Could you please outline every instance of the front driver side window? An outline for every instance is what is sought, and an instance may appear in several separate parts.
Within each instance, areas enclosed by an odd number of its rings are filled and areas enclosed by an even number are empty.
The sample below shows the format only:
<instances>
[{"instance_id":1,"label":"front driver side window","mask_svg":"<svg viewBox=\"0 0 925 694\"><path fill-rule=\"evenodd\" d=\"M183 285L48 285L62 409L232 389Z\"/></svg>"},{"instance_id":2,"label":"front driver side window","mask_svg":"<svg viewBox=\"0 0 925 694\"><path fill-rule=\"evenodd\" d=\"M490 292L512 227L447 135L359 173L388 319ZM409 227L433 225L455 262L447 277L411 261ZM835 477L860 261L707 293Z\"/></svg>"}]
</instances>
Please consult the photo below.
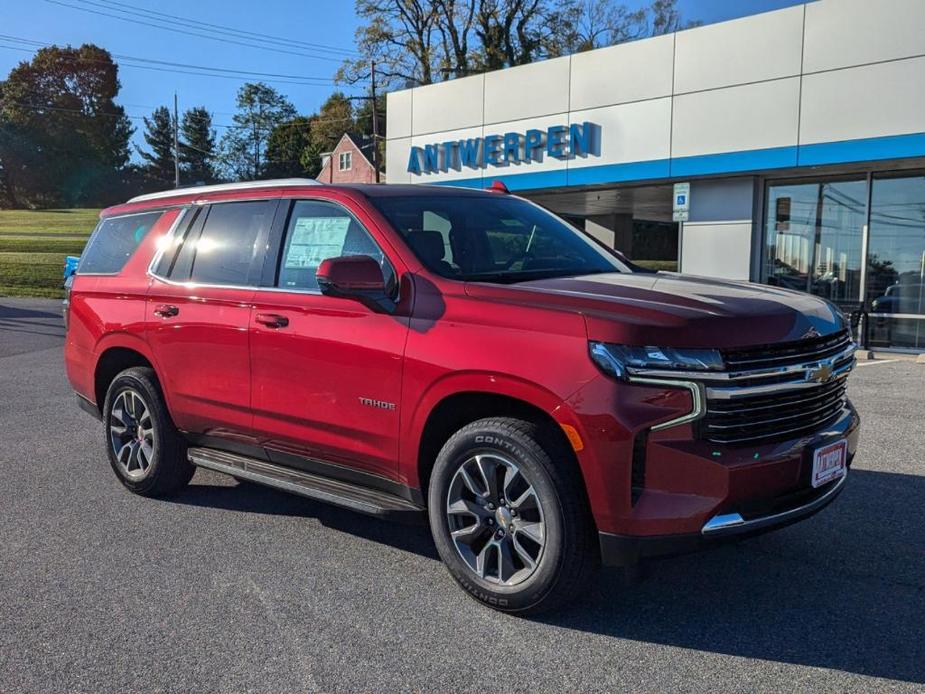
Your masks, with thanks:
<instances>
[{"instance_id":1,"label":"front driver side window","mask_svg":"<svg viewBox=\"0 0 925 694\"><path fill-rule=\"evenodd\" d=\"M284 289L319 290L316 273L322 261L328 258L344 256L368 255L380 264L387 289L394 286L395 274L390 263L371 236L347 210L337 204L321 201L296 201L289 219L277 286Z\"/></svg>"}]
</instances>

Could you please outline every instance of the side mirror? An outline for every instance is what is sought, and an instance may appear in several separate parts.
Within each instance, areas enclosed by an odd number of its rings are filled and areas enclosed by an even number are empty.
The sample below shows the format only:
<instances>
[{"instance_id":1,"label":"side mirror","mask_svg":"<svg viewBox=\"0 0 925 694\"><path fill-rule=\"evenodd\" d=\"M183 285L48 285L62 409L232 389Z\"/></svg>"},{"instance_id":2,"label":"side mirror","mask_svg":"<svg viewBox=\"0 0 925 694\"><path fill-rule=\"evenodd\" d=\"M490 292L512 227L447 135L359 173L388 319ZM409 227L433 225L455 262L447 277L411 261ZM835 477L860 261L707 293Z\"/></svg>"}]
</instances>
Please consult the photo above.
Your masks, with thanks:
<instances>
[{"instance_id":1,"label":"side mirror","mask_svg":"<svg viewBox=\"0 0 925 694\"><path fill-rule=\"evenodd\" d=\"M323 260L316 273L316 279L323 295L341 298L354 299L374 310L393 314L396 307L395 302L388 294L382 270L378 262L370 256L364 255L332 257Z\"/></svg>"}]
</instances>

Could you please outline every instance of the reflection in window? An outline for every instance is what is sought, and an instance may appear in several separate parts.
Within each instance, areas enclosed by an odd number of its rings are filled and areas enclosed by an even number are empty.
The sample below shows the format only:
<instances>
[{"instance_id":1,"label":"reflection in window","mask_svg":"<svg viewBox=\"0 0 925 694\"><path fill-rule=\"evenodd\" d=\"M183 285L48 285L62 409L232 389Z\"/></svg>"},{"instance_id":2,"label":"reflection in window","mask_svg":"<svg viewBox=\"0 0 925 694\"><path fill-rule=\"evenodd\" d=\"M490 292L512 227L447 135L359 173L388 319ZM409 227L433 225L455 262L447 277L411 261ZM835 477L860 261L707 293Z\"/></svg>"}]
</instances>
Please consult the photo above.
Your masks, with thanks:
<instances>
[{"instance_id":1,"label":"reflection in window","mask_svg":"<svg viewBox=\"0 0 925 694\"><path fill-rule=\"evenodd\" d=\"M764 275L769 284L809 292L839 303L857 303L860 297L861 245L866 206L866 180L771 185L768 190L766 237L767 248Z\"/></svg>"},{"instance_id":2,"label":"reflection in window","mask_svg":"<svg viewBox=\"0 0 925 694\"><path fill-rule=\"evenodd\" d=\"M879 314L900 314L902 318L882 315L872 319L869 334L871 345L916 349L925 348L925 176L897 178L876 178L872 187L867 279L867 295L873 312ZM924 316L920 320L909 316Z\"/></svg>"}]
</instances>

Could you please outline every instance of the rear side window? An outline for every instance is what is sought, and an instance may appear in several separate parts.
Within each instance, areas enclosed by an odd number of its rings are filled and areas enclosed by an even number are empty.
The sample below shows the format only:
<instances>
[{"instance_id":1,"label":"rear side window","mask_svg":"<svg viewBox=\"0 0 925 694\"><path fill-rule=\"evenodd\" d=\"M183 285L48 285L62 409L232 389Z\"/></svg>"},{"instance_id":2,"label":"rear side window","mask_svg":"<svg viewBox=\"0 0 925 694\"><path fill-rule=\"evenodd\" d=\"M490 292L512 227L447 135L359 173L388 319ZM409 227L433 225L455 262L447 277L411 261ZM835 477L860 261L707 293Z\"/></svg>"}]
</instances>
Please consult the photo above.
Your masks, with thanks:
<instances>
[{"instance_id":1,"label":"rear side window","mask_svg":"<svg viewBox=\"0 0 925 694\"><path fill-rule=\"evenodd\" d=\"M196 243L195 254L192 261L191 281L204 284L247 285L261 233L269 222L270 204L264 200L248 202L215 204L209 209L201 234Z\"/></svg>"},{"instance_id":2,"label":"rear side window","mask_svg":"<svg viewBox=\"0 0 925 694\"><path fill-rule=\"evenodd\" d=\"M185 233L175 241L174 247L164 253L156 269L156 275L180 282L192 281L201 284L247 286L254 285L263 257L258 247L265 243L265 235L270 224L276 200L218 203L193 211Z\"/></svg>"},{"instance_id":3,"label":"rear side window","mask_svg":"<svg viewBox=\"0 0 925 694\"><path fill-rule=\"evenodd\" d=\"M114 274L120 272L145 237L164 212L161 211L109 218L101 221L84 251L78 266L77 274Z\"/></svg>"}]
</instances>

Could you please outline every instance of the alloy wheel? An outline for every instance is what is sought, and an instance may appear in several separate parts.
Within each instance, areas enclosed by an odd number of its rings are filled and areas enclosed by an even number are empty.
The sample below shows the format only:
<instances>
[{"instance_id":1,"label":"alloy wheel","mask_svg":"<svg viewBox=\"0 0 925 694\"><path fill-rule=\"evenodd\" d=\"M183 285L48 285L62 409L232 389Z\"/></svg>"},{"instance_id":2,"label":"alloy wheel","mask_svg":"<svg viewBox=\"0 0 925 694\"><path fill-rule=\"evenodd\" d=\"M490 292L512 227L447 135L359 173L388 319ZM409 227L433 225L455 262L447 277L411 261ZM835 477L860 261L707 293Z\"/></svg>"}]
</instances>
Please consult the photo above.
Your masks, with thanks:
<instances>
[{"instance_id":1,"label":"alloy wheel","mask_svg":"<svg viewBox=\"0 0 925 694\"><path fill-rule=\"evenodd\" d=\"M532 483L515 463L502 455L493 452L474 455L460 464L450 484L445 507L451 538L457 551L468 567L481 579L497 585L513 586L524 582L535 572L541 562L546 540L546 528L542 506Z\"/></svg>"},{"instance_id":2,"label":"alloy wheel","mask_svg":"<svg viewBox=\"0 0 925 694\"><path fill-rule=\"evenodd\" d=\"M116 397L112 406L108 423L111 446L116 460L125 476L133 481L143 479L151 469L155 454L154 425L149 408L141 394L132 389L124 389Z\"/></svg>"}]
</instances>

